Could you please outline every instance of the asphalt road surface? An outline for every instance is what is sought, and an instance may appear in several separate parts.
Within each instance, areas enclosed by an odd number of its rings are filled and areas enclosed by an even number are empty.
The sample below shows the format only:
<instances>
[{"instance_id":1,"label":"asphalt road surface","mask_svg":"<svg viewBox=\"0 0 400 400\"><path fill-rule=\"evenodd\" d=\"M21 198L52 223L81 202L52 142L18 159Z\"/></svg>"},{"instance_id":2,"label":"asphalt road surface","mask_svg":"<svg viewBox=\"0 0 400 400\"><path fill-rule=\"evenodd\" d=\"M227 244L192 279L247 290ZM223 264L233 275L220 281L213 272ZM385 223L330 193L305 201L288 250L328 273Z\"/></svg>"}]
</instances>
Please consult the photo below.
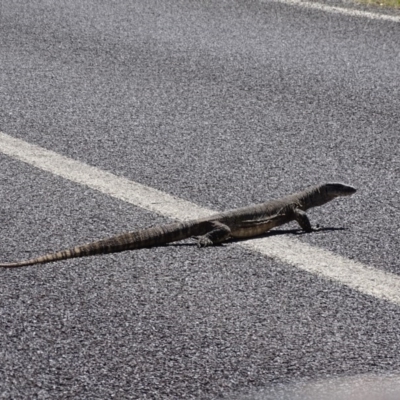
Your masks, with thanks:
<instances>
[{"instance_id":1,"label":"asphalt road surface","mask_svg":"<svg viewBox=\"0 0 400 400\"><path fill-rule=\"evenodd\" d=\"M310 234L293 233L296 224L284 226L270 242L294 238L303 252L321 248L387 277L387 288L399 279L400 269L400 19L312 8L284 2L249 0L100 1L96 0L62 2L13 0L0 3L0 131L4 134L206 208L218 211L261 202L319 183L339 181L357 186L358 194L310 211L310 220L330 229ZM400 301L365 291L299 268L293 263L233 244L199 250L190 239L183 244L0 271L0 399L289 399L314 383L333 399L341 381L345 387L363 387L367 381L382 389L398 388L400 369ZM82 183L77 183L4 153L0 139L0 261L14 261L171 220L170 215L157 214ZM347 12L354 6L342 3Z\"/></svg>"}]
</instances>

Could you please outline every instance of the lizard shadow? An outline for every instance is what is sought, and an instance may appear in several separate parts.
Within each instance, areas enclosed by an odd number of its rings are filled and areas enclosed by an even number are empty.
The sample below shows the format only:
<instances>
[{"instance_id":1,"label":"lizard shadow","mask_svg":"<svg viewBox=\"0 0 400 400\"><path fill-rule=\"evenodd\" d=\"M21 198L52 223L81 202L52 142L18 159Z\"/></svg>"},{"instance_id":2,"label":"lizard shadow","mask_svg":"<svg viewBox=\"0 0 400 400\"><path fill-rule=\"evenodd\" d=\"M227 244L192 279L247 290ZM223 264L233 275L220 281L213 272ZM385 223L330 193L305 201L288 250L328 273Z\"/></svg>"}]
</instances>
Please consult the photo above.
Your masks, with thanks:
<instances>
[{"instance_id":1,"label":"lizard shadow","mask_svg":"<svg viewBox=\"0 0 400 400\"><path fill-rule=\"evenodd\" d=\"M288 234L293 235L306 235L311 233L315 234L316 233L322 232L339 231L343 231L349 229L347 228L342 228L344 227L339 228L329 227L319 227L318 230L310 232L306 232L302 229L301 228L291 229L282 229L272 230L262 235L256 236L255 235L254 239L259 238L261 238L273 236L288 235ZM254 238L242 239L235 239L233 238L225 242L226 243L230 242L233 243L240 242L253 239Z\"/></svg>"},{"instance_id":2,"label":"lizard shadow","mask_svg":"<svg viewBox=\"0 0 400 400\"><path fill-rule=\"evenodd\" d=\"M337 228L333 227L318 227L318 229L314 231L310 232L307 232L300 228L292 229L285 229L287 230L282 229L272 230L263 235L259 236L260 237L265 237L270 236L287 234L302 235L306 235L312 233L324 232L337 231L341 231L348 230L348 228L341 227Z\"/></svg>"},{"instance_id":3,"label":"lizard shadow","mask_svg":"<svg viewBox=\"0 0 400 400\"><path fill-rule=\"evenodd\" d=\"M316 231L310 232L306 232L300 228L294 229L282 229L272 230L262 235L256 236L253 238L243 238L245 239L237 238L238 239L232 238L227 240L222 243L214 245L213 247L218 246L223 246L224 244L231 243L244 242L244 241L258 238L262 238L266 237L284 235L306 235L312 233L324 232L337 231L341 231L348 230L348 228L344 228L342 227L338 228L330 227L321 227ZM185 246L196 246L196 243L190 242L186 242L180 243L176 242L174 243L170 243L159 246L178 246L176 247Z\"/></svg>"}]
</instances>

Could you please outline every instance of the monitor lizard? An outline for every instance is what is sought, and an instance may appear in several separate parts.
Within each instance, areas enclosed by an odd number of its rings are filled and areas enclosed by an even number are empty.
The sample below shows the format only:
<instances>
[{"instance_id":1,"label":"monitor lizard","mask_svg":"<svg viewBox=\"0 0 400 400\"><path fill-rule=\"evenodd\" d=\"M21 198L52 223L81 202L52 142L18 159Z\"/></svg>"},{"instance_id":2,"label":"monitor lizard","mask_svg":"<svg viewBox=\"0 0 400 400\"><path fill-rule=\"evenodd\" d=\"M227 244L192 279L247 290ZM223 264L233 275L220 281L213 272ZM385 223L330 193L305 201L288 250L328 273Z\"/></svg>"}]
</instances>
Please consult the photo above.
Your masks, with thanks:
<instances>
[{"instance_id":1,"label":"monitor lizard","mask_svg":"<svg viewBox=\"0 0 400 400\"><path fill-rule=\"evenodd\" d=\"M300 192L274 200L259 204L219 213L211 216L183 222L179 222L162 225L127 233L38 257L24 261L5 264L0 264L0 267L12 268L45 263L79 257L89 256L157 246L193 237L196 239L199 247L205 247L221 243L229 239L244 239L262 235L273 228L295 220L305 232L311 232L319 229L312 227L305 211L310 208L323 205L337 197L351 195L356 192L356 188L339 183L327 183L320 185L314 186Z\"/></svg>"}]
</instances>

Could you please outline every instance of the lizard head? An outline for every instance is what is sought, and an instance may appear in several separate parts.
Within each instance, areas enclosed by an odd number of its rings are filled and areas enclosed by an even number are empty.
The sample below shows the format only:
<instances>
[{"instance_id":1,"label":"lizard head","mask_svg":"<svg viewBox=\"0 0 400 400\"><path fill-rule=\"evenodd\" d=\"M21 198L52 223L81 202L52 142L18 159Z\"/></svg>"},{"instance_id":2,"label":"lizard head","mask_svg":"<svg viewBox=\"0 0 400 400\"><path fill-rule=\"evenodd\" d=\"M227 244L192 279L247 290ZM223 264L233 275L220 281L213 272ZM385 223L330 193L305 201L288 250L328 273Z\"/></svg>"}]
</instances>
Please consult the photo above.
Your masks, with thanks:
<instances>
[{"instance_id":1,"label":"lizard head","mask_svg":"<svg viewBox=\"0 0 400 400\"><path fill-rule=\"evenodd\" d=\"M331 197L332 198L343 196L349 196L355 193L357 191L354 187L339 183L326 183L328 184L323 184L320 189L320 190L325 192L327 196Z\"/></svg>"},{"instance_id":2,"label":"lizard head","mask_svg":"<svg viewBox=\"0 0 400 400\"><path fill-rule=\"evenodd\" d=\"M301 196L300 202L302 205L302 209L306 210L312 207L320 206L338 197L345 196L349 196L355 193L356 189L350 186L344 184L338 183L327 183L312 187L305 191L298 194Z\"/></svg>"}]
</instances>

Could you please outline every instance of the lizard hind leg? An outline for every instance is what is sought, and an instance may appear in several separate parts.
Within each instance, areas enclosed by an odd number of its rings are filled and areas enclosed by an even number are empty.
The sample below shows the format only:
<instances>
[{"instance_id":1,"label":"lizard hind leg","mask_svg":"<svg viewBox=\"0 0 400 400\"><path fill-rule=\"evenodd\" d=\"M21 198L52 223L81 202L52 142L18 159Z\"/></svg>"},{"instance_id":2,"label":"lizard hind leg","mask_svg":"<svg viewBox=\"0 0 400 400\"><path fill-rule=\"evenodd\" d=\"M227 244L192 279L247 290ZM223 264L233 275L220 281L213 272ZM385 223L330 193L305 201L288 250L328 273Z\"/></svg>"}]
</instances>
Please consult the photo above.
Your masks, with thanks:
<instances>
[{"instance_id":1,"label":"lizard hind leg","mask_svg":"<svg viewBox=\"0 0 400 400\"><path fill-rule=\"evenodd\" d=\"M214 220L211 224L211 230L204 235L196 237L198 247L206 247L218 244L230 238L231 234L230 228L226 225L222 223Z\"/></svg>"}]
</instances>

